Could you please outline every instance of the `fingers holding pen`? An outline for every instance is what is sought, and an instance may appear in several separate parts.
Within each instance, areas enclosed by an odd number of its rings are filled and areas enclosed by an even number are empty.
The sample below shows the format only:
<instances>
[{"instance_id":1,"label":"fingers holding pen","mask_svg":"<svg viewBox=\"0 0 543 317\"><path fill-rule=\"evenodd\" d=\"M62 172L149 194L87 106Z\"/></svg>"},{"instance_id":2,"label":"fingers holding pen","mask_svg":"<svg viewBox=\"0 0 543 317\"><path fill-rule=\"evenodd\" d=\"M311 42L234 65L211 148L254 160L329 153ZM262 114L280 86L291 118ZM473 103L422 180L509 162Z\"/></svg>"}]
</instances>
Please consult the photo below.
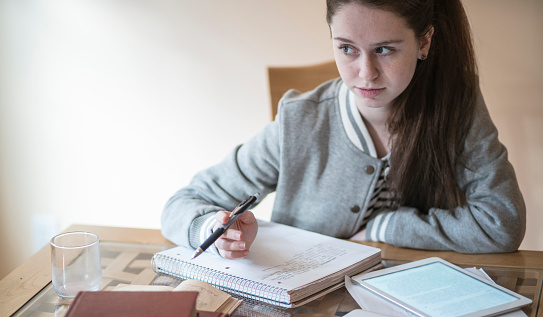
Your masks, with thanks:
<instances>
[{"instance_id":1,"label":"fingers holding pen","mask_svg":"<svg viewBox=\"0 0 543 317\"><path fill-rule=\"evenodd\" d=\"M220 253L224 258L233 259L245 257L249 254L249 249L256 236L258 229L258 224L254 215L251 211L246 211L215 243L215 245L218 249ZM227 223L231 212L219 211L216 216L217 223L216 228L223 224Z\"/></svg>"},{"instance_id":2,"label":"fingers holding pen","mask_svg":"<svg viewBox=\"0 0 543 317\"><path fill-rule=\"evenodd\" d=\"M237 230L236 228L236 224L233 224L217 241L221 239L236 240L241 240L243 235L241 230ZM226 224L229 220L229 219L231 212L223 211L219 211L216 216L217 223L214 229L215 230L216 229L221 225ZM238 221L240 220L239 218Z\"/></svg>"},{"instance_id":3,"label":"fingers holding pen","mask_svg":"<svg viewBox=\"0 0 543 317\"><path fill-rule=\"evenodd\" d=\"M225 239L218 239L215 244L219 250L222 257L229 259L235 259L244 257L249 254L249 250L245 248L246 243L242 241L233 241Z\"/></svg>"}]
</instances>

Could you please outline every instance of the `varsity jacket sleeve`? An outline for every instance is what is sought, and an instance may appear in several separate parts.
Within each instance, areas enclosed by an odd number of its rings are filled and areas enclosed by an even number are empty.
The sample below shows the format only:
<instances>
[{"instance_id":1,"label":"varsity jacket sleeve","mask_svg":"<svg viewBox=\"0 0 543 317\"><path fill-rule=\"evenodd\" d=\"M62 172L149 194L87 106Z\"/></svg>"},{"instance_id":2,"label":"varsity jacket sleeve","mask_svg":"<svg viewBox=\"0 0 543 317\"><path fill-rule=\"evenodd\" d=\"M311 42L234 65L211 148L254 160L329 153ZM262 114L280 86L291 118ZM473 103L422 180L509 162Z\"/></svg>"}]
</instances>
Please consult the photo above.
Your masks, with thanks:
<instances>
[{"instance_id":1,"label":"varsity jacket sleeve","mask_svg":"<svg viewBox=\"0 0 543 317\"><path fill-rule=\"evenodd\" d=\"M481 94L479 94L479 100L473 124L467 137L464 153L468 168L458 167L457 172L460 188L466 195L467 205L448 210L433 208L426 214L405 205L394 211L383 212L368 223L366 233L367 240L380 241L402 247L438 250L452 250L464 253L478 253L509 252L517 250L524 236L525 230L525 205L516 178L514 170L508 159L507 150L498 140L498 132L491 120Z\"/></svg>"},{"instance_id":2,"label":"varsity jacket sleeve","mask_svg":"<svg viewBox=\"0 0 543 317\"><path fill-rule=\"evenodd\" d=\"M276 188L278 173L279 141L278 125L275 121L265 127L261 132L244 144L237 147L218 164L200 172L195 175L188 186L181 189L171 197L164 208L161 221L162 232L165 237L176 244L197 248L211 232L216 222L215 217L216 212L222 210L231 210L250 195L257 193L261 194L259 201Z\"/></svg>"}]
</instances>

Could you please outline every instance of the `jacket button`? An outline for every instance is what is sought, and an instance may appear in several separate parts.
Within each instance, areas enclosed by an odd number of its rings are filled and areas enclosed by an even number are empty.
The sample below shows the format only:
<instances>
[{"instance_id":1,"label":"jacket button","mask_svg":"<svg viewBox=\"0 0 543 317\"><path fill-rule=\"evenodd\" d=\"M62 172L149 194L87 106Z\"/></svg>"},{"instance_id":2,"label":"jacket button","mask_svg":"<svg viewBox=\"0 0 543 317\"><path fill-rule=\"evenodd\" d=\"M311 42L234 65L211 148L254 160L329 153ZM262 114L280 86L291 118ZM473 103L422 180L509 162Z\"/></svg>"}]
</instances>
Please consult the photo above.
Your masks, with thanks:
<instances>
[{"instance_id":1,"label":"jacket button","mask_svg":"<svg viewBox=\"0 0 543 317\"><path fill-rule=\"evenodd\" d=\"M351 207L351 212L356 213L360 212L360 207L357 205L355 205Z\"/></svg>"},{"instance_id":2,"label":"jacket button","mask_svg":"<svg viewBox=\"0 0 543 317\"><path fill-rule=\"evenodd\" d=\"M373 166L369 165L368 165L364 167L364 171L368 174L373 174L375 170Z\"/></svg>"}]
</instances>

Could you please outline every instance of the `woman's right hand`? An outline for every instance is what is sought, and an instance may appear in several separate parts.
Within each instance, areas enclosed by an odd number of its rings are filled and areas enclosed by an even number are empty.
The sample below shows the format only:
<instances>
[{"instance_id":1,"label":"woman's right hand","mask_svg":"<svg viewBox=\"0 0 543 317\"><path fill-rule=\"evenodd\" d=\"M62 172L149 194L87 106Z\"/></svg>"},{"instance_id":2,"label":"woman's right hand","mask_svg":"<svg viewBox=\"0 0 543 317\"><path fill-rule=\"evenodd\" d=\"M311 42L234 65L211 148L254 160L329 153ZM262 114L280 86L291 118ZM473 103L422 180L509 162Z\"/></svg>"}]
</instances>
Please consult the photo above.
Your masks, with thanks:
<instances>
[{"instance_id":1,"label":"woman's right hand","mask_svg":"<svg viewBox=\"0 0 543 317\"><path fill-rule=\"evenodd\" d=\"M245 257L249 255L249 249L256 237L258 230L258 223L253 213L249 210L244 212L230 228L215 242L215 246L217 247L222 257L229 259L236 259ZM227 223L231 212L223 211L219 211L216 215L217 224L215 226L214 231L223 224Z\"/></svg>"}]
</instances>

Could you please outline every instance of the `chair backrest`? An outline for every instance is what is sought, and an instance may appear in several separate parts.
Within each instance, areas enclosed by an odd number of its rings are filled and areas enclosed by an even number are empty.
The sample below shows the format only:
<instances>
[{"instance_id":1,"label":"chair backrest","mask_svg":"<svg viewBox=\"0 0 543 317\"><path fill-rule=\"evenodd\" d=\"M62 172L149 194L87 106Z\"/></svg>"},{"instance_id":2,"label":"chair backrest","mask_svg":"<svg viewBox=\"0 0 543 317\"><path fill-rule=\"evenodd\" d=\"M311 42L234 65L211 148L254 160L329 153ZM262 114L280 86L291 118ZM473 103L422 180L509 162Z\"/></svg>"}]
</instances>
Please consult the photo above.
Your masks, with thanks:
<instances>
[{"instance_id":1,"label":"chair backrest","mask_svg":"<svg viewBox=\"0 0 543 317\"><path fill-rule=\"evenodd\" d=\"M301 92L304 92L312 90L320 84L328 80L339 77L339 73L334 61L332 61L314 65L293 67L268 67L268 72L271 101L271 108L272 120L274 119L277 113L278 104L281 97L290 89L295 89Z\"/></svg>"}]
</instances>

